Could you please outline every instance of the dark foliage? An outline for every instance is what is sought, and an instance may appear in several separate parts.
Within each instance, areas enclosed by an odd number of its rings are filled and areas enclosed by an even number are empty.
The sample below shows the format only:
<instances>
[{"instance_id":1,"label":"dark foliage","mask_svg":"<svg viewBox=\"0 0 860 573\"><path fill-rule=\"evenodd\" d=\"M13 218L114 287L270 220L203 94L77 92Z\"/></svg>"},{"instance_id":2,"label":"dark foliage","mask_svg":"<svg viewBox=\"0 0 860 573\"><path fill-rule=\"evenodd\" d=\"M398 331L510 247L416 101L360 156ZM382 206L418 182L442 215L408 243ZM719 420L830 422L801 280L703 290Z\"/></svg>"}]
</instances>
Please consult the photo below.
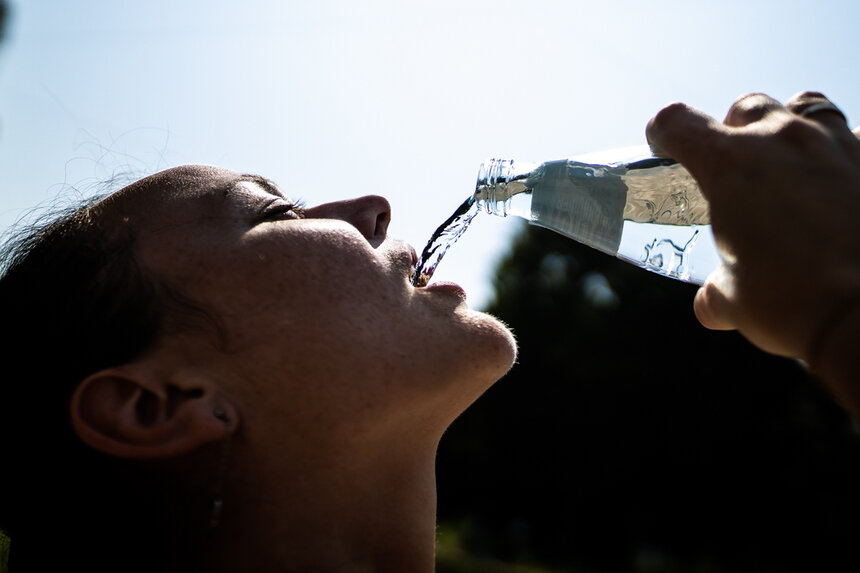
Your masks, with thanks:
<instances>
[{"instance_id":1,"label":"dark foliage","mask_svg":"<svg viewBox=\"0 0 860 573\"><path fill-rule=\"evenodd\" d=\"M489 310L513 327L522 348L518 365L456 422L442 442L438 468L440 521L465 524L468 549L475 554L597 572L698 570L743 572L860 571L860 444L854 425L798 363L760 352L735 333L708 332L696 322L691 308L695 287L648 273L545 230L528 227L497 270L495 302Z\"/></svg>"}]
</instances>

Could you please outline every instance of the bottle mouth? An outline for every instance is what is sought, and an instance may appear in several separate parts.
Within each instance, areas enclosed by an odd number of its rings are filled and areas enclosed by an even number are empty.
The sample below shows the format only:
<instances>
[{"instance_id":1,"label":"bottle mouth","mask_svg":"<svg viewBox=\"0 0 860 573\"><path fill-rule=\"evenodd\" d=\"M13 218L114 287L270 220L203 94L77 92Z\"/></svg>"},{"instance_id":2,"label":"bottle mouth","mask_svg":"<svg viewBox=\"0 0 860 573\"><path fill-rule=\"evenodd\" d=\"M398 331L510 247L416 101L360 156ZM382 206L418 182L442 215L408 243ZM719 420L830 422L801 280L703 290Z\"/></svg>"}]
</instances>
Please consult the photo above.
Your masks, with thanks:
<instances>
[{"instance_id":1,"label":"bottle mouth","mask_svg":"<svg viewBox=\"0 0 860 573\"><path fill-rule=\"evenodd\" d=\"M507 181L512 168L513 160L507 159L493 159L484 160L480 165L476 185L476 190L492 188L500 183L504 183Z\"/></svg>"},{"instance_id":2,"label":"bottle mouth","mask_svg":"<svg viewBox=\"0 0 860 573\"><path fill-rule=\"evenodd\" d=\"M497 159L493 158L483 161L479 168L476 184L475 193L475 198L480 201L487 201L492 202L503 201L508 198L504 196L505 184L509 181L513 168L513 160L507 159Z\"/></svg>"},{"instance_id":3,"label":"bottle mouth","mask_svg":"<svg viewBox=\"0 0 860 573\"><path fill-rule=\"evenodd\" d=\"M510 209L510 200L515 195L529 191L526 180L528 174L534 169L534 165L519 162L515 163L513 159L489 159L480 164L474 197L480 208L488 213L499 216L508 216Z\"/></svg>"}]
</instances>

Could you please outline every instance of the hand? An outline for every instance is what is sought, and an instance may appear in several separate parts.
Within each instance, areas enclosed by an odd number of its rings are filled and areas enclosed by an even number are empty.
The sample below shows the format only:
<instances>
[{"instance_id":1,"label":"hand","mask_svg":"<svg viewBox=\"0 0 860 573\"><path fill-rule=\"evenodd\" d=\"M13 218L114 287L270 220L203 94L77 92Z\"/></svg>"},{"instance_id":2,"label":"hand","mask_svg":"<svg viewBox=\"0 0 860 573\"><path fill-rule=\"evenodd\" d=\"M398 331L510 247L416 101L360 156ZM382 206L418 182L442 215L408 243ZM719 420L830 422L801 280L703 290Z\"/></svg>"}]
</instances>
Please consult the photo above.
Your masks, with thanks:
<instances>
[{"instance_id":1,"label":"hand","mask_svg":"<svg viewBox=\"0 0 860 573\"><path fill-rule=\"evenodd\" d=\"M793 97L785 106L763 94L750 94L734 102L723 123L679 103L664 108L648 124L647 137L655 153L671 156L686 166L699 183L710 205L713 233L725 260L698 292L693 307L702 325L715 329L736 329L767 352L799 358L814 366L832 342L833 333L845 331L844 319L860 323L860 139L849 130L844 116L822 94L807 92ZM860 327L848 328L849 333L860 333Z\"/></svg>"}]
</instances>

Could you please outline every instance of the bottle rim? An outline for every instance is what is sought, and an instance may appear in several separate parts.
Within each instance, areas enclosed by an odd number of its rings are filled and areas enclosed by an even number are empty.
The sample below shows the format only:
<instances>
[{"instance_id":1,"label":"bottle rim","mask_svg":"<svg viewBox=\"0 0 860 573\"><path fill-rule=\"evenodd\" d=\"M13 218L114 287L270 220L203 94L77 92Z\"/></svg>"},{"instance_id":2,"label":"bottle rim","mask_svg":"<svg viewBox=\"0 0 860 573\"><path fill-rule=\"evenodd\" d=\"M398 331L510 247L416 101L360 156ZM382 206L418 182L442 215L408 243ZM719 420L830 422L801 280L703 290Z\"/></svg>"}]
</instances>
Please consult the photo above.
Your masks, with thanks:
<instances>
[{"instance_id":1,"label":"bottle rim","mask_svg":"<svg viewBox=\"0 0 860 573\"><path fill-rule=\"evenodd\" d=\"M510 159L489 158L480 164L476 185L476 189L483 186L492 187L500 183L507 182L512 171L514 160Z\"/></svg>"}]
</instances>

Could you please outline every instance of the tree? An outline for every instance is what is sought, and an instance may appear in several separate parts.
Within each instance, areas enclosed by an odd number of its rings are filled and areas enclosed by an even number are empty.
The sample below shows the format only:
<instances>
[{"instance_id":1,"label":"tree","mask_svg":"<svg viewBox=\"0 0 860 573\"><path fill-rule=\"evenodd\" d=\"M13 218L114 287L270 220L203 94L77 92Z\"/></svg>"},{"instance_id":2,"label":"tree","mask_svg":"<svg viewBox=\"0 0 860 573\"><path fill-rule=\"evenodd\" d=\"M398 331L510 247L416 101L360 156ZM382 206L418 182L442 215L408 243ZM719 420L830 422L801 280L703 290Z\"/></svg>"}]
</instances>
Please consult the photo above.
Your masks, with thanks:
<instances>
[{"instance_id":1,"label":"tree","mask_svg":"<svg viewBox=\"0 0 860 573\"><path fill-rule=\"evenodd\" d=\"M597 572L666 571L763 571L860 570L860 446L852 422L798 363L759 352L737 334L705 331L696 321L691 310L695 286L657 276L539 228L529 227L519 236L495 274L496 299L489 310L513 327L522 350L516 367L454 424L442 443L439 460L440 522L468 523L468 547L477 554Z\"/></svg>"}]
</instances>

